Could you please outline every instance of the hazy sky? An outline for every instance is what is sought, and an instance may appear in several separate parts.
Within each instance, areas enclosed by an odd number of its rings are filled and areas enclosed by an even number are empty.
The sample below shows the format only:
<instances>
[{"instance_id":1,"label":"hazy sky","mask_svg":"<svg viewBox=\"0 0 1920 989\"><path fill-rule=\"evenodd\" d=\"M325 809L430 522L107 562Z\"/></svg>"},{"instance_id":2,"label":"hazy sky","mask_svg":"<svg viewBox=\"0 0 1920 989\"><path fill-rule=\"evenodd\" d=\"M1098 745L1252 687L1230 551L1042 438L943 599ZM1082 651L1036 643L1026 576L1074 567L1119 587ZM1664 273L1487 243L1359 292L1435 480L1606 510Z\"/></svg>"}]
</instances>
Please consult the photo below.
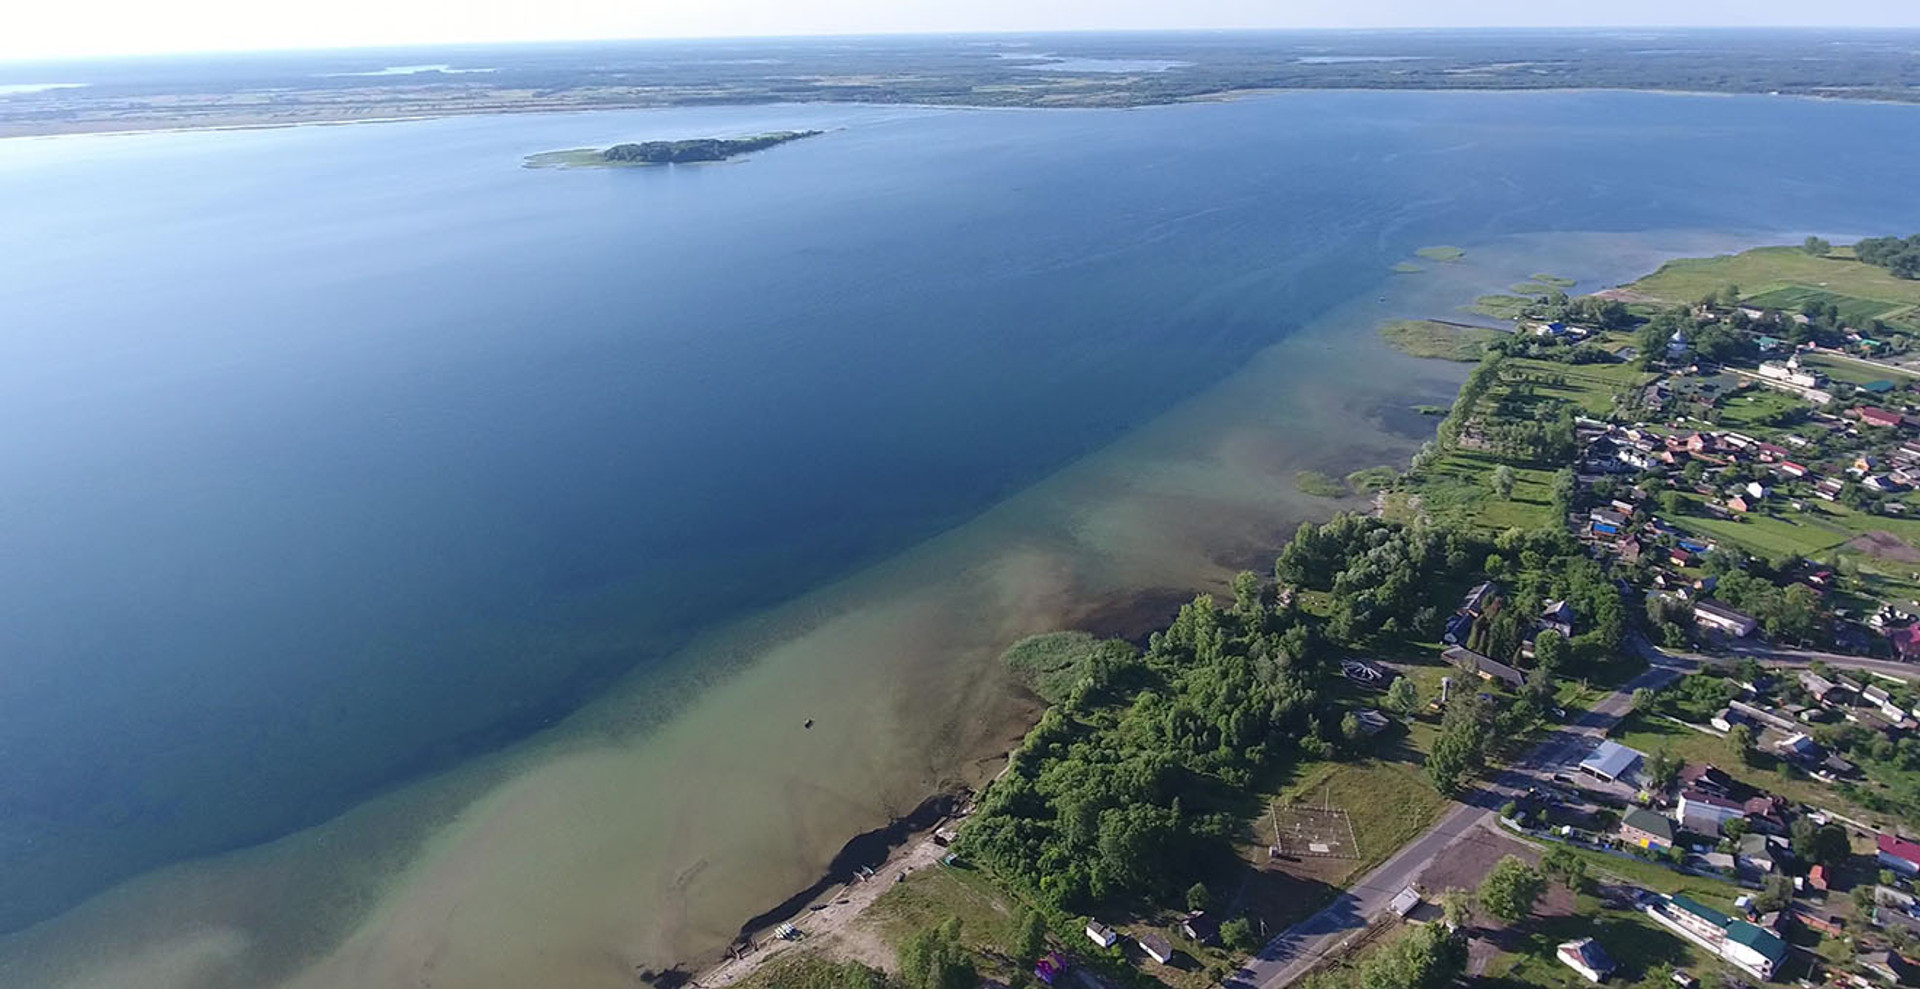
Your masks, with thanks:
<instances>
[{"instance_id":1,"label":"hazy sky","mask_svg":"<svg viewBox=\"0 0 1920 989\"><path fill-rule=\"evenodd\" d=\"M1920 0L1850 0L1844 3L1808 3L1803 0L1347 0L1338 4L1319 0L79 0L15 0L0 21L0 59L157 52L499 41L791 34L1191 28L1499 26L1760 26L1765 25L1920 26Z\"/></svg>"}]
</instances>

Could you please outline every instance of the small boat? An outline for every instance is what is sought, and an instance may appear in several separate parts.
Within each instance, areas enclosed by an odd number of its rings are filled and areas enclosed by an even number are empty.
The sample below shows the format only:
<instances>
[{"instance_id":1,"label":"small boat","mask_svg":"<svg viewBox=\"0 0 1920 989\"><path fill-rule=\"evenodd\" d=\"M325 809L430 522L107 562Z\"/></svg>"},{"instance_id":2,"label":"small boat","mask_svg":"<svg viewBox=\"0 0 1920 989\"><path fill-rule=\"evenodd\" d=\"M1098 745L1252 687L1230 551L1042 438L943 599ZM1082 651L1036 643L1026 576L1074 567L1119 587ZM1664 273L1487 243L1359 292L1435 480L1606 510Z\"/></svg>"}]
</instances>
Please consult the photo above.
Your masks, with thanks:
<instances>
[{"instance_id":1,"label":"small boat","mask_svg":"<svg viewBox=\"0 0 1920 989\"><path fill-rule=\"evenodd\" d=\"M814 719L810 718L803 723L803 728L807 729L811 729L814 724Z\"/></svg>"}]
</instances>

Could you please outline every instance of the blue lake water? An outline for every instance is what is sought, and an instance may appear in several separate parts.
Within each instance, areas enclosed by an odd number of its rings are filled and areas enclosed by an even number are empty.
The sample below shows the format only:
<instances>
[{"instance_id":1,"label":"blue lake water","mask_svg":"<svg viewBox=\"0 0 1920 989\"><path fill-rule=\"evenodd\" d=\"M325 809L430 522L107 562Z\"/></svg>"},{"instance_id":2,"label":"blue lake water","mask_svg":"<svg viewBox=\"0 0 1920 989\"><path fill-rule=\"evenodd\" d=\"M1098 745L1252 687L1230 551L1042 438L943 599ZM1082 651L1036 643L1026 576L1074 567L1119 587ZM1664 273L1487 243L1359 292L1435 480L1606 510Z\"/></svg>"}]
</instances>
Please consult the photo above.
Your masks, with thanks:
<instances>
[{"instance_id":1,"label":"blue lake water","mask_svg":"<svg viewBox=\"0 0 1920 989\"><path fill-rule=\"evenodd\" d=\"M1837 238L1920 230L1911 166L1920 155L1920 108L1784 100L1616 94L1311 94L1131 111L988 111L802 106L467 118L400 124L0 142L0 767L0 930L24 927L145 869L277 837L538 730L707 629L800 595L951 528L1212 386L1306 323L1370 291L1418 246L1565 232L1708 231L1735 238L1818 232ZM644 170L526 170L521 156L550 149L807 127L830 131L735 164Z\"/></svg>"}]
</instances>

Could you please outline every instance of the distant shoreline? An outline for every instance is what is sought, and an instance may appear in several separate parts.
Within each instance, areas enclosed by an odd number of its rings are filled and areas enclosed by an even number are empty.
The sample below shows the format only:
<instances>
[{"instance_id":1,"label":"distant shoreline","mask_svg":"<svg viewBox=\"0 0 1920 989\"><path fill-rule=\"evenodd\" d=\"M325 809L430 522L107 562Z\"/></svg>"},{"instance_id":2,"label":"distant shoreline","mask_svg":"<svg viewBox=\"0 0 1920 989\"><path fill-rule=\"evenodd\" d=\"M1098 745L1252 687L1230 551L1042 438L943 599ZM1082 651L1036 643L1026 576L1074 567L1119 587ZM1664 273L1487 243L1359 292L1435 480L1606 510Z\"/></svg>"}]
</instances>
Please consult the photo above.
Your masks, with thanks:
<instances>
[{"instance_id":1,"label":"distant shoreline","mask_svg":"<svg viewBox=\"0 0 1920 989\"><path fill-rule=\"evenodd\" d=\"M1310 93L1438 94L1497 95L1609 93L1699 97L1789 99L1824 103L1920 107L1920 92L1911 101L1834 95L1608 87L1302 87L1252 87L1155 99L1062 101L1033 104L999 104L983 102L935 102L817 99L720 102L657 100L623 103L587 102L533 105L508 103L434 108L376 116L363 115L351 107L324 109L292 120L279 115L243 112L251 108L237 107L231 114L211 113L204 119L154 121L128 127L120 120L58 121L27 124L0 122L0 140L130 136L163 133L249 131L318 126L407 123L462 117L592 113L622 111L734 107L816 107L831 106L949 110L1028 110L1048 112L1066 110L1123 110L1216 103Z\"/></svg>"}]
</instances>

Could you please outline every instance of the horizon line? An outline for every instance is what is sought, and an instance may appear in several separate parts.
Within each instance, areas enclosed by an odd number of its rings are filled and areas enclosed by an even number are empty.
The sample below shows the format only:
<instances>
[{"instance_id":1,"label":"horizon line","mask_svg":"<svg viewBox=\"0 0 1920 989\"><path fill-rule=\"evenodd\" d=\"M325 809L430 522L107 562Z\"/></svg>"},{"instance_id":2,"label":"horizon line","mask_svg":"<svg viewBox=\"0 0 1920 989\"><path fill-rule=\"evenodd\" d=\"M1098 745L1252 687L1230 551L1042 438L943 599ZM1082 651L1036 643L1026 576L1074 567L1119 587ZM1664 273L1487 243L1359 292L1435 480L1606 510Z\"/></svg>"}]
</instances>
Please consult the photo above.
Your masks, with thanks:
<instances>
[{"instance_id":1,"label":"horizon line","mask_svg":"<svg viewBox=\"0 0 1920 989\"><path fill-rule=\"evenodd\" d=\"M1141 35L1418 34L1460 34L1476 32L1569 33L1693 32L1747 34L1775 32L1920 34L1920 23L1909 25L1866 25L1756 24L1730 25L1433 25L1249 27L1147 27L1043 29L976 29L953 31L892 31L717 35L709 34L515 39L509 40L458 40L191 49L18 56L0 55L0 70L10 66L129 59L157 59L226 56L261 56L368 52L456 48L494 48L675 43L761 43L791 41L873 40Z\"/></svg>"}]
</instances>

